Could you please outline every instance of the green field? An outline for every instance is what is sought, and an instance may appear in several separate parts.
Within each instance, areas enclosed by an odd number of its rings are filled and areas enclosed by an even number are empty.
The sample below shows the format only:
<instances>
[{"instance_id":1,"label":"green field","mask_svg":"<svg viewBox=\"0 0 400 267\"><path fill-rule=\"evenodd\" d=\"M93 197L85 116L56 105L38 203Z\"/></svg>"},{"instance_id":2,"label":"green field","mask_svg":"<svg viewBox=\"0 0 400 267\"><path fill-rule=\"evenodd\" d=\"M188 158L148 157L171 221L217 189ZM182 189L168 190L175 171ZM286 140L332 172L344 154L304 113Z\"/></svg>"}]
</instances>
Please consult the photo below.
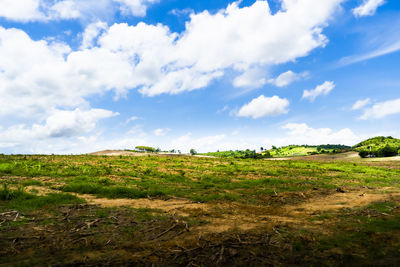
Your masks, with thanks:
<instances>
[{"instance_id":1,"label":"green field","mask_svg":"<svg viewBox=\"0 0 400 267\"><path fill-rule=\"evenodd\" d=\"M400 260L400 164L395 161L373 162L352 157L345 161L338 157L280 161L264 159L212 158L152 155L138 156L48 156L0 155L0 265L49 265L57 263L63 265L191 265L195 266L244 265L396 265Z\"/></svg>"}]
</instances>

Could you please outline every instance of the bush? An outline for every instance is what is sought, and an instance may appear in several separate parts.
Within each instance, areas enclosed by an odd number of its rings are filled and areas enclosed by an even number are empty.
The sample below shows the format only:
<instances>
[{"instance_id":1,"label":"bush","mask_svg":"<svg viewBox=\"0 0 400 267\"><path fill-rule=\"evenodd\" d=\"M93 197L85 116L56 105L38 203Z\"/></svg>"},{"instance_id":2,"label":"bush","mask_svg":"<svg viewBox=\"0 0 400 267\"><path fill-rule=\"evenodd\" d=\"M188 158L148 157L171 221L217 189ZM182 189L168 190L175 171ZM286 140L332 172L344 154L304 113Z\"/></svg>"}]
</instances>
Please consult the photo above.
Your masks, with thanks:
<instances>
[{"instance_id":1,"label":"bush","mask_svg":"<svg viewBox=\"0 0 400 267\"><path fill-rule=\"evenodd\" d=\"M369 153L370 152L366 150L362 150L359 152L359 156L363 158L364 158L368 157Z\"/></svg>"},{"instance_id":2,"label":"bush","mask_svg":"<svg viewBox=\"0 0 400 267\"><path fill-rule=\"evenodd\" d=\"M136 146L135 148L140 151L145 152L155 152L158 150L154 148L153 147L143 146Z\"/></svg>"},{"instance_id":3,"label":"bush","mask_svg":"<svg viewBox=\"0 0 400 267\"><path fill-rule=\"evenodd\" d=\"M398 153L397 148L387 145L386 146L377 150L377 156L380 157L389 157L396 156Z\"/></svg>"}]
</instances>

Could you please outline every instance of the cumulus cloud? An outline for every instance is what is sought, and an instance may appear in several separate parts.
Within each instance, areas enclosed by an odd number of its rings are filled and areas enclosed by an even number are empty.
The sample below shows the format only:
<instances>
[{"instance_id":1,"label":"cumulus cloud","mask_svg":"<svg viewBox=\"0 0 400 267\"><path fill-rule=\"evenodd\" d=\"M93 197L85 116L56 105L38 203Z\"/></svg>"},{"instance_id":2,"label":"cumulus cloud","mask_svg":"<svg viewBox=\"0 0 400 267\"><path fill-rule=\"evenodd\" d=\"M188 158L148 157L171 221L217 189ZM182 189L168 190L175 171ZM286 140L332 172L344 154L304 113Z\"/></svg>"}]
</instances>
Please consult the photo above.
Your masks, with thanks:
<instances>
[{"instance_id":1,"label":"cumulus cloud","mask_svg":"<svg viewBox=\"0 0 400 267\"><path fill-rule=\"evenodd\" d=\"M270 97L265 97L264 95L260 95L259 97L254 99L250 102L242 107L237 114L237 116L242 117L252 117L253 119L257 119L262 117L271 116L275 116L288 113L289 100L276 96Z\"/></svg>"},{"instance_id":2,"label":"cumulus cloud","mask_svg":"<svg viewBox=\"0 0 400 267\"><path fill-rule=\"evenodd\" d=\"M106 50L94 49L89 53L84 51L71 52L70 46L58 42L34 41L23 31L15 29L5 29L0 26L0 85L1 96L0 101L0 116L41 117L46 116L51 109L61 108L68 109L80 107L88 108L89 104L84 98L90 95L101 93L114 89L117 95L123 95L131 85L128 81L133 79L133 74L130 70L130 63L120 54L116 54Z\"/></svg>"},{"instance_id":3,"label":"cumulus cloud","mask_svg":"<svg viewBox=\"0 0 400 267\"><path fill-rule=\"evenodd\" d=\"M117 96L123 96L131 89L137 88L144 95L153 96L165 93L174 94L206 87L214 80L223 76L226 69L233 68L245 72L257 65L270 65L284 63L306 55L314 49L325 45L328 39L321 33L323 28L341 1L337 0L317 1L311 0L283 1L285 10L273 16L266 1L258 1L248 7L240 8L236 2L215 14L211 14L206 11L198 14L192 14L184 32L179 35L170 31L168 27L161 25L148 25L143 22L131 27L126 24L115 24L107 29L103 22L96 22L88 26L83 34L81 50L74 51L66 44L41 40L35 41L21 30L0 28L0 90L2 94L1 102L8 103L0 106L0 115L17 112L21 116L46 112L50 107L59 108L74 108L87 105L86 96L114 90ZM246 81L237 78L236 85L244 85ZM262 79L259 84L266 82ZM278 83L284 84L285 80Z\"/></svg>"},{"instance_id":4,"label":"cumulus cloud","mask_svg":"<svg viewBox=\"0 0 400 267\"><path fill-rule=\"evenodd\" d=\"M363 120L372 119L379 119L392 115L400 113L400 99L394 99L396 100L391 100L374 104L371 108L366 109L363 114L360 118Z\"/></svg>"},{"instance_id":5,"label":"cumulus cloud","mask_svg":"<svg viewBox=\"0 0 400 267\"><path fill-rule=\"evenodd\" d=\"M3 142L15 144L16 143L22 143L49 138L68 138L78 136L89 133L94 130L99 120L119 115L110 111L101 109L96 109L84 110L76 109L74 110L53 110L51 115L46 120L44 124L33 124L31 127L24 124L15 125L1 131L0 138Z\"/></svg>"},{"instance_id":6,"label":"cumulus cloud","mask_svg":"<svg viewBox=\"0 0 400 267\"><path fill-rule=\"evenodd\" d=\"M32 129L33 125L41 125L54 115L54 110L91 110L88 97L114 91L116 98L123 97L132 89L139 90L143 95L176 94L206 87L232 69L241 76L256 69L267 70L269 66L290 62L307 55L314 49L325 46L329 40L321 33L343 0L302 0L296 1L282 0L282 11L272 14L267 1L257 1L250 6L240 7L236 2L213 14L206 11L191 15L182 33L171 32L169 28L161 24L153 25L142 23L132 26L117 23L109 27L98 19L114 14L116 9L121 9L124 14L144 15L144 9L139 9L138 5L148 6L157 2L153 0L80 0L45 1L37 0L23 0L19 1L3 0L0 4L0 16L10 20L23 22L68 19L85 19L88 25L82 35L82 44L77 50L62 42L54 40L34 40L22 30L0 27L0 119L11 121L16 118L29 120L30 125L24 125L22 129ZM288 101L275 96L275 101L287 101L286 107L260 111L260 116L248 113L250 117L273 115L287 112ZM132 7L138 8L138 13L134 13ZM262 77L258 84L265 83ZM246 83L246 79L242 79L242 84ZM240 79L235 80L240 84Z\"/></svg>"},{"instance_id":7,"label":"cumulus cloud","mask_svg":"<svg viewBox=\"0 0 400 267\"><path fill-rule=\"evenodd\" d=\"M248 7L240 8L236 2L215 14L211 14L206 11L198 14L192 14L184 32L179 35L170 31L168 27L161 25L148 25L143 22L131 27L126 24L117 24L105 29L105 24L100 22L89 25L83 34L82 49L74 51L67 45L61 42L40 40L34 41L22 30L0 28L0 91L2 95L0 102L0 116L12 114L16 116L42 116L53 108L65 108L88 107L87 96L114 90L117 97L126 95L129 90L136 88L144 95L152 96L165 93L174 94L206 87L215 79L223 76L226 69L232 67L239 70L245 71L257 65L283 63L307 55L311 50L325 45L328 39L320 32L341 1L337 0L317 1L311 0L284 1L284 11L272 15L267 1L258 1Z\"/></svg>"},{"instance_id":8,"label":"cumulus cloud","mask_svg":"<svg viewBox=\"0 0 400 267\"><path fill-rule=\"evenodd\" d=\"M92 21L98 19L104 19L113 15L119 10L123 15L144 16L146 15L147 8L151 5L158 2L158 0L57 0L53 1L43 0L0 0L0 17L3 17L9 20L22 22L37 21L62 20L79 19L86 21Z\"/></svg>"},{"instance_id":9,"label":"cumulus cloud","mask_svg":"<svg viewBox=\"0 0 400 267\"><path fill-rule=\"evenodd\" d=\"M384 4L385 4L386 1L384 0L363 0L363 3L359 6L352 10L355 17L371 16L375 14L378 7Z\"/></svg>"},{"instance_id":10,"label":"cumulus cloud","mask_svg":"<svg viewBox=\"0 0 400 267\"><path fill-rule=\"evenodd\" d=\"M0 0L0 17L6 18L10 20L21 21L25 22L28 21L38 20L42 20L46 17L40 12L40 4L41 4L40 0L17 0L19 1L11 0Z\"/></svg>"},{"instance_id":11,"label":"cumulus cloud","mask_svg":"<svg viewBox=\"0 0 400 267\"><path fill-rule=\"evenodd\" d=\"M269 79L268 82L278 87L284 87L294 82L307 77L309 75L308 72L298 73L294 73L294 72L290 70L281 74L277 77L273 79Z\"/></svg>"},{"instance_id":12,"label":"cumulus cloud","mask_svg":"<svg viewBox=\"0 0 400 267\"><path fill-rule=\"evenodd\" d=\"M248 7L240 8L236 2L215 14L211 14L206 11L191 15L184 32L179 35L171 32L168 28L162 25L153 26L141 23L135 26L129 26L125 24L115 24L104 34L98 39L98 49L103 49L121 54L130 59L132 72L136 74L133 84L138 87L141 93L150 96L166 93L174 94L206 87L214 80L224 75L226 69L233 68L242 73L234 81L234 86L259 86L265 83L265 78L258 71L268 66L288 62L307 55L312 50L326 45L327 39L322 33L323 28L341 1L330 0L321 4L320 1L303 0L295 3L290 1L285 5L286 9L278 14L272 15L267 1L258 1ZM303 20L306 12L308 19Z\"/></svg>"},{"instance_id":13,"label":"cumulus cloud","mask_svg":"<svg viewBox=\"0 0 400 267\"><path fill-rule=\"evenodd\" d=\"M361 109L371 103L371 102L370 98L366 98L366 99L356 101L353 105L352 108L352 110L357 110Z\"/></svg>"},{"instance_id":14,"label":"cumulus cloud","mask_svg":"<svg viewBox=\"0 0 400 267\"><path fill-rule=\"evenodd\" d=\"M278 146L294 144L307 144L311 145L328 144L338 144L353 145L362 139L348 128L343 129L336 131L329 128L317 128L317 129L309 127L306 123L288 123L281 128L288 131L288 132L286 137L274 140Z\"/></svg>"},{"instance_id":15,"label":"cumulus cloud","mask_svg":"<svg viewBox=\"0 0 400 267\"><path fill-rule=\"evenodd\" d=\"M311 90L304 90L303 94L302 99L307 99L311 102L313 102L318 96L322 95L326 95L330 93L335 87L335 86L334 82L330 81L327 81L322 84L317 86L315 89Z\"/></svg>"},{"instance_id":16,"label":"cumulus cloud","mask_svg":"<svg viewBox=\"0 0 400 267\"><path fill-rule=\"evenodd\" d=\"M106 23L104 22L99 21L90 24L86 27L84 32L82 35L82 40L81 49L85 49L92 48L94 44L95 40L100 34L100 32L106 30L108 27Z\"/></svg>"}]
</instances>

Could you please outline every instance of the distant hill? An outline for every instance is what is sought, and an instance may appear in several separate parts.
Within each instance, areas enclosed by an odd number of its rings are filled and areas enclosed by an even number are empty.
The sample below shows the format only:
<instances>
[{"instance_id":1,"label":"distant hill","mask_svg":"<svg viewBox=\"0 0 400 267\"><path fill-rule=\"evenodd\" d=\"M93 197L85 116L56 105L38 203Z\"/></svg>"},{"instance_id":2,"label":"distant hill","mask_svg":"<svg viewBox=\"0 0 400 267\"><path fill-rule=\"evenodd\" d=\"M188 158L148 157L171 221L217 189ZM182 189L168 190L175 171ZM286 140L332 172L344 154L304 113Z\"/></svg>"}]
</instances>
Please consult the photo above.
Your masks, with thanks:
<instances>
[{"instance_id":1,"label":"distant hill","mask_svg":"<svg viewBox=\"0 0 400 267\"><path fill-rule=\"evenodd\" d=\"M355 145L352 149L359 152L361 157L382 157L395 156L400 154L400 139L394 138L390 136L386 137L382 136L371 138L361 142Z\"/></svg>"},{"instance_id":2,"label":"distant hill","mask_svg":"<svg viewBox=\"0 0 400 267\"><path fill-rule=\"evenodd\" d=\"M321 154L328 154L344 152L349 151L351 147L343 145L328 144L326 145L320 145L316 146L308 145L293 145L285 146L277 148L273 146L273 148L262 153L269 153L273 157L282 157L301 156Z\"/></svg>"}]
</instances>

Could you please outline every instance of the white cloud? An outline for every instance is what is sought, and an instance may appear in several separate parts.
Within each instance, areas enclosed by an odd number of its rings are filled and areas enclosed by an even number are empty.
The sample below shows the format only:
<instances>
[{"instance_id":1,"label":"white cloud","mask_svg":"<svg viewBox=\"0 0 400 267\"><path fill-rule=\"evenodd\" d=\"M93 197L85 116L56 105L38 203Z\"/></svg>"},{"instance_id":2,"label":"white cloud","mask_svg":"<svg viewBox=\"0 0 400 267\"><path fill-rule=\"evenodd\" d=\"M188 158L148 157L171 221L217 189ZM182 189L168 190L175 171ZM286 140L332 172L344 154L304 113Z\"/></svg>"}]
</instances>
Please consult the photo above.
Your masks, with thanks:
<instances>
[{"instance_id":1,"label":"white cloud","mask_svg":"<svg viewBox=\"0 0 400 267\"><path fill-rule=\"evenodd\" d=\"M385 4L385 0L363 0L363 3L359 6L357 8L353 9L353 13L355 17L371 16L375 14L378 7L384 4Z\"/></svg>"},{"instance_id":2,"label":"white cloud","mask_svg":"<svg viewBox=\"0 0 400 267\"><path fill-rule=\"evenodd\" d=\"M158 2L158 0L56 0L52 1L44 0L0 0L0 17L3 17L9 20L22 22L37 21L62 20L79 19L85 21L93 21L101 19L106 19L112 17L118 10L124 15L140 16L141 17L146 15L147 8L151 5Z\"/></svg>"},{"instance_id":3,"label":"white cloud","mask_svg":"<svg viewBox=\"0 0 400 267\"><path fill-rule=\"evenodd\" d=\"M100 35L101 31L106 30L108 27L106 23L102 22L98 21L100 22L95 22L88 25L85 30L82 36L82 40L81 49L83 49L92 48L94 44L96 38Z\"/></svg>"},{"instance_id":4,"label":"white cloud","mask_svg":"<svg viewBox=\"0 0 400 267\"><path fill-rule=\"evenodd\" d=\"M315 89L311 90L304 90L303 94L302 99L309 99L311 103L312 102L319 96L322 95L326 95L330 93L335 87L335 86L334 82L330 81L327 81L322 84L317 86Z\"/></svg>"},{"instance_id":5,"label":"white cloud","mask_svg":"<svg viewBox=\"0 0 400 267\"><path fill-rule=\"evenodd\" d=\"M4 17L11 20L27 22L27 21L40 20L44 20L44 15L39 11L40 5L40 0L0 0L0 17Z\"/></svg>"},{"instance_id":6,"label":"white cloud","mask_svg":"<svg viewBox=\"0 0 400 267\"><path fill-rule=\"evenodd\" d=\"M277 78L271 79L268 80L269 83L273 84L278 87L283 87L288 85L294 82L307 77L309 74L308 72L298 73L294 73L294 72L289 70L289 71L283 73L278 76Z\"/></svg>"},{"instance_id":7,"label":"white cloud","mask_svg":"<svg viewBox=\"0 0 400 267\"><path fill-rule=\"evenodd\" d=\"M267 116L275 116L288 113L289 100L280 98L278 96L268 97L263 96L265 95L260 95L259 97L254 99L250 102L242 107L237 114L237 116L242 117L251 117L255 119Z\"/></svg>"},{"instance_id":8,"label":"white cloud","mask_svg":"<svg viewBox=\"0 0 400 267\"><path fill-rule=\"evenodd\" d=\"M168 28L162 25L153 26L140 23L136 26L129 26L125 24L115 24L104 34L98 39L99 49L106 49L123 55L138 63L130 68L135 74L136 79L132 84L136 85L143 94L150 96L166 93L173 94L194 90L208 86L213 80L222 76L226 69L232 68L243 73L234 82L234 86L259 86L266 82L264 78L254 79L257 68L292 61L299 57L305 56L315 48L325 46L327 39L322 33L322 27L326 26L329 19L340 3L340 0L319 1L303 0L295 4L288 1L286 10L278 14L272 15L267 1L257 1L252 6L241 8L235 3L213 15L206 11L196 14L192 14L186 25L186 30L181 34L171 33Z\"/></svg>"},{"instance_id":9,"label":"white cloud","mask_svg":"<svg viewBox=\"0 0 400 267\"><path fill-rule=\"evenodd\" d=\"M146 15L146 12L149 5L159 2L159 0L113 0L116 2L121 4L120 9L121 13L124 15L130 15L139 16L141 17Z\"/></svg>"},{"instance_id":10,"label":"white cloud","mask_svg":"<svg viewBox=\"0 0 400 267\"><path fill-rule=\"evenodd\" d=\"M160 128L155 130L154 131L154 135L157 136L164 136L170 131L172 130L168 128Z\"/></svg>"},{"instance_id":11,"label":"white cloud","mask_svg":"<svg viewBox=\"0 0 400 267\"><path fill-rule=\"evenodd\" d=\"M197 14L192 14L184 32L180 35L170 32L169 28L160 24L155 26L142 23L132 26L125 24L115 24L105 30L105 23L97 22L89 25L83 34L82 50L73 51L70 47L60 42L34 41L21 30L0 28L0 91L2 95L0 102L0 116L10 114L21 116L36 116L54 108L72 108L89 106L86 100L88 96L114 90L117 96L124 96L129 90L137 88L144 95L152 96L165 93L174 94L206 87L214 80L223 76L226 69L233 68L245 72L255 66L279 64L304 56L314 49L326 45L327 38L320 32L342 0L329 0L325 1L305 0L295 2L286 0L284 11L272 15L267 1L257 1L252 6L241 8L235 2L212 16L207 11ZM85 5L78 8L80 12L87 7L89 0L65 6L71 8L75 5Z\"/></svg>"},{"instance_id":12,"label":"white cloud","mask_svg":"<svg viewBox=\"0 0 400 267\"><path fill-rule=\"evenodd\" d=\"M229 106L227 105L224 106L224 107L216 111L217 114L220 114L225 112L229 110Z\"/></svg>"},{"instance_id":13,"label":"white cloud","mask_svg":"<svg viewBox=\"0 0 400 267\"><path fill-rule=\"evenodd\" d=\"M356 101L353 105L352 108L352 110L357 110L361 109L371 103L371 102L370 98L366 98L366 99Z\"/></svg>"},{"instance_id":14,"label":"white cloud","mask_svg":"<svg viewBox=\"0 0 400 267\"><path fill-rule=\"evenodd\" d=\"M265 71L261 68L255 67L253 67L248 69L234 79L233 84L236 87L245 87L258 88L266 84L267 80Z\"/></svg>"},{"instance_id":15,"label":"white cloud","mask_svg":"<svg viewBox=\"0 0 400 267\"><path fill-rule=\"evenodd\" d=\"M125 123L127 124L128 123L134 121L141 119L140 118L136 116L131 116L133 117L128 118Z\"/></svg>"},{"instance_id":16,"label":"white cloud","mask_svg":"<svg viewBox=\"0 0 400 267\"><path fill-rule=\"evenodd\" d=\"M0 138L2 142L14 144L22 143L26 143L37 140L44 140L54 138L68 138L83 135L89 133L94 130L99 120L119 115L110 111L101 109L96 109L84 110L76 109L74 110L53 110L51 115L46 120L44 124L34 124L30 127L26 125L22 124L12 126L2 131L1 130Z\"/></svg>"},{"instance_id":17,"label":"white cloud","mask_svg":"<svg viewBox=\"0 0 400 267\"><path fill-rule=\"evenodd\" d=\"M400 50L400 40L394 40L396 41L391 41L386 43L378 48L363 54L348 56L340 59L339 64L340 66L344 66L364 61L371 59L389 54L396 52Z\"/></svg>"},{"instance_id":18,"label":"white cloud","mask_svg":"<svg viewBox=\"0 0 400 267\"><path fill-rule=\"evenodd\" d=\"M270 10L267 1L256 1L253 5L241 8L237 2L214 14L206 11L191 15L184 31L178 35L162 24L152 25L140 23L132 27L122 23L108 27L98 19L115 15L116 9L123 7L126 12L135 13L131 8L141 4L146 7L157 1L119 1L118 6L114 0L74 0L52 1L26 0L17 1L0 0L0 16L13 21L42 21L68 19L86 20L88 26L83 34L81 47L75 50L66 44L55 40L34 40L22 30L0 27L0 119L10 125L16 118L30 121L21 128L31 130L35 124L44 127L56 110L92 110L88 99L94 95L103 95L107 92L114 91L117 98L125 96L129 90L135 89L148 96L163 94L176 94L206 87L232 69L241 75L256 68L267 69L271 66L289 62L308 55L314 49L325 46L329 40L321 33L343 0L313 0L283 0L284 9L273 14ZM253 117L287 113L288 100L275 97L275 101L281 101L282 107L263 108L257 113L247 115ZM138 8L136 15L143 14L144 9Z\"/></svg>"},{"instance_id":19,"label":"white cloud","mask_svg":"<svg viewBox=\"0 0 400 267\"><path fill-rule=\"evenodd\" d=\"M394 99L396 100L391 100L374 104L371 108L366 109L363 114L360 118L364 120L371 119L380 119L390 115L392 115L400 113L400 99Z\"/></svg>"},{"instance_id":20,"label":"white cloud","mask_svg":"<svg viewBox=\"0 0 400 267\"><path fill-rule=\"evenodd\" d=\"M45 20L56 19L75 19L79 18L84 15L81 13L85 11L83 8L79 6L78 2L77 2L73 0L65 0L63 1L55 2L53 6L49 6L48 16ZM45 18L45 16L43 13L43 18Z\"/></svg>"},{"instance_id":21,"label":"white cloud","mask_svg":"<svg viewBox=\"0 0 400 267\"><path fill-rule=\"evenodd\" d=\"M306 144L310 145L329 144L338 144L353 145L358 142L362 139L347 128L336 131L329 128L321 128L315 129L310 127L304 123L288 123L281 128L288 131L288 135L282 138L278 138L274 140L276 146L280 146L294 144Z\"/></svg>"},{"instance_id":22,"label":"white cloud","mask_svg":"<svg viewBox=\"0 0 400 267\"><path fill-rule=\"evenodd\" d=\"M53 109L68 109L80 107L86 108L90 105L84 98L94 94L98 94L114 89L118 95L124 95L132 85L129 81L133 79L134 75L130 70L131 66L128 60L123 55L100 49L96 49L72 52L69 46L59 42L33 41L23 31L15 29L5 29L0 26L0 85L0 116L42 118Z\"/></svg>"},{"instance_id":23,"label":"white cloud","mask_svg":"<svg viewBox=\"0 0 400 267\"><path fill-rule=\"evenodd\" d=\"M194 11L194 10L190 8L187 8L183 9L174 9L169 12L169 14L171 14L179 17L180 16L187 16L195 12Z\"/></svg>"}]
</instances>

